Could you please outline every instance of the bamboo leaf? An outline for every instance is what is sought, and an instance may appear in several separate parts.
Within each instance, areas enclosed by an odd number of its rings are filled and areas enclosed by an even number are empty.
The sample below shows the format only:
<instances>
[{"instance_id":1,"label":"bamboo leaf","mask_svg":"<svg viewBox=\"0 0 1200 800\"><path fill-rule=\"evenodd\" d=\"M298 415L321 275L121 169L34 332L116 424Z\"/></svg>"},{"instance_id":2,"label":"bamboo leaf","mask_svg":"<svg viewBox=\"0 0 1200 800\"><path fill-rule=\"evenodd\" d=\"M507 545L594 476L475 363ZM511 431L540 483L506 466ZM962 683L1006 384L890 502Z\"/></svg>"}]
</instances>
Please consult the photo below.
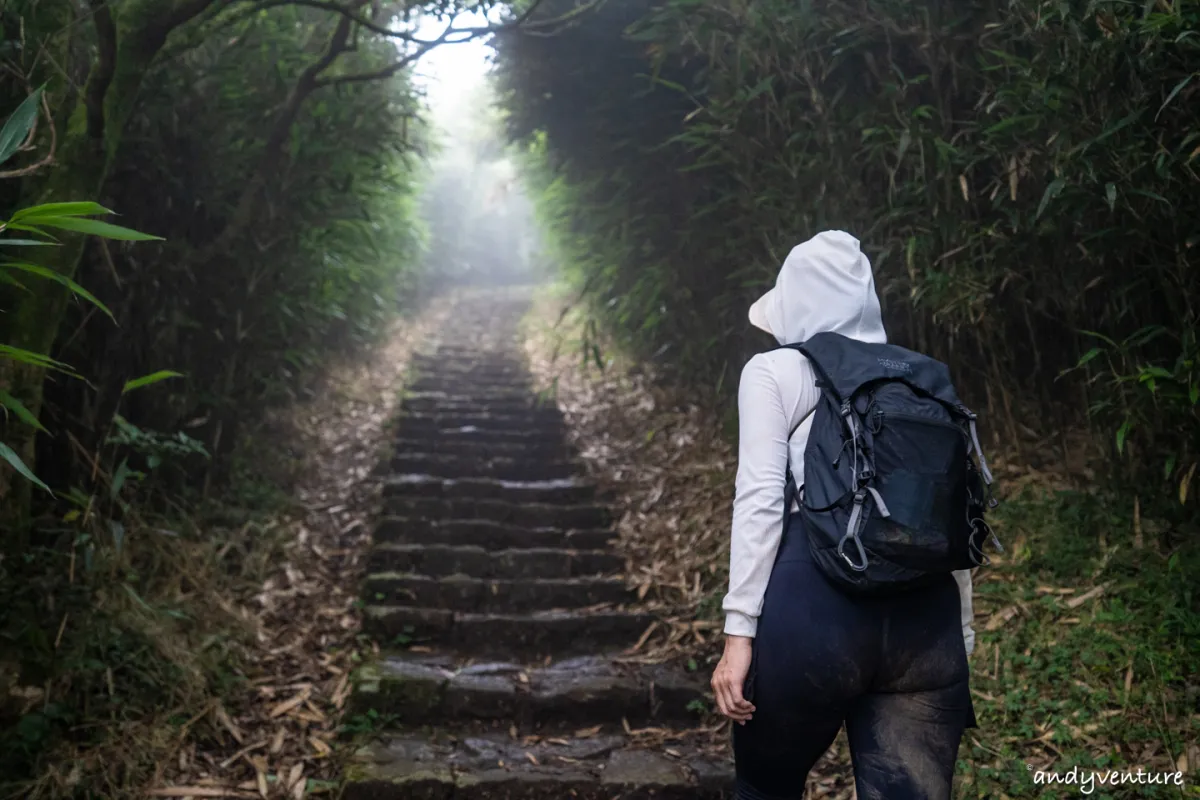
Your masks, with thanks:
<instances>
[{"instance_id":1,"label":"bamboo leaf","mask_svg":"<svg viewBox=\"0 0 1200 800\"><path fill-rule=\"evenodd\" d=\"M58 217L68 217L102 215L114 214L114 212L94 202L62 202L39 205L20 210L12 216L11 221L16 222L35 222L40 219Z\"/></svg>"},{"instance_id":2,"label":"bamboo leaf","mask_svg":"<svg viewBox=\"0 0 1200 800\"><path fill-rule=\"evenodd\" d=\"M0 246L54 246L54 242L41 241L30 239L0 239Z\"/></svg>"},{"instance_id":3,"label":"bamboo leaf","mask_svg":"<svg viewBox=\"0 0 1200 800\"><path fill-rule=\"evenodd\" d=\"M1041 217L1046 208L1051 201L1058 196L1066 185L1064 180L1060 178L1054 180L1047 186L1035 215L1035 220Z\"/></svg>"},{"instance_id":4,"label":"bamboo leaf","mask_svg":"<svg viewBox=\"0 0 1200 800\"><path fill-rule=\"evenodd\" d=\"M1186 504L1190 485L1198 464L1194 463L1192 465L1181 481L1179 488L1179 499L1181 504Z\"/></svg>"},{"instance_id":5,"label":"bamboo leaf","mask_svg":"<svg viewBox=\"0 0 1200 800\"><path fill-rule=\"evenodd\" d=\"M1132 424L1130 420L1126 420L1120 427L1116 434L1116 446L1119 454L1123 454L1127 437L1132 427Z\"/></svg>"},{"instance_id":6,"label":"bamboo leaf","mask_svg":"<svg viewBox=\"0 0 1200 800\"><path fill-rule=\"evenodd\" d=\"M72 217L49 217L35 219L38 225L92 235L110 239L128 241L164 241L161 237L146 234L126 228L95 220Z\"/></svg>"},{"instance_id":7,"label":"bamboo leaf","mask_svg":"<svg viewBox=\"0 0 1200 800\"><path fill-rule=\"evenodd\" d=\"M25 405L6 391L0 389L0 405L12 412L16 417L26 424L38 430L48 433L46 429L40 422L33 413L29 411Z\"/></svg>"},{"instance_id":8,"label":"bamboo leaf","mask_svg":"<svg viewBox=\"0 0 1200 800\"><path fill-rule=\"evenodd\" d=\"M33 274L58 283L93 304L115 322L115 317L107 306L84 288L71 279L51 269L31 263L11 261L7 262L0 262L0 269L13 269Z\"/></svg>"},{"instance_id":9,"label":"bamboo leaf","mask_svg":"<svg viewBox=\"0 0 1200 800\"><path fill-rule=\"evenodd\" d=\"M42 92L40 88L23 101L9 117L0 131L0 164L6 162L18 149L27 136L37 118Z\"/></svg>"},{"instance_id":10,"label":"bamboo leaf","mask_svg":"<svg viewBox=\"0 0 1200 800\"><path fill-rule=\"evenodd\" d=\"M7 345L0 344L0 356L39 367L64 372L78 378L72 371L70 366L44 355L20 348Z\"/></svg>"},{"instance_id":11,"label":"bamboo leaf","mask_svg":"<svg viewBox=\"0 0 1200 800\"><path fill-rule=\"evenodd\" d=\"M123 394L168 379L178 377L185 377L180 373L167 370L163 370L135 379L128 381L123 388Z\"/></svg>"},{"instance_id":12,"label":"bamboo leaf","mask_svg":"<svg viewBox=\"0 0 1200 800\"><path fill-rule=\"evenodd\" d=\"M1103 348L1092 348L1080 358L1076 365L1077 368L1083 366L1103 353Z\"/></svg>"},{"instance_id":13,"label":"bamboo leaf","mask_svg":"<svg viewBox=\"0 0 1200 800\"><path fill-rule=\"evenodd\" d=\"M15 451L5 444L0 441L0 458L10 464L17 472L40 488L53 496L53 493L46 484L39 479L25 464Z\"/></svg>"},{"instance_id":14,"label":"bamboo leaf","mask_svg":"<svg viewBox=\"0 0 1200 800\"><path fill-rule=\"evenodd\" d=\"M1165 109L1171 102L1191 81L1199 73L1193 73L1178 83L1168 95L1160 107L1155 117L1156 122Z\"/></svg>"}]
</instances>

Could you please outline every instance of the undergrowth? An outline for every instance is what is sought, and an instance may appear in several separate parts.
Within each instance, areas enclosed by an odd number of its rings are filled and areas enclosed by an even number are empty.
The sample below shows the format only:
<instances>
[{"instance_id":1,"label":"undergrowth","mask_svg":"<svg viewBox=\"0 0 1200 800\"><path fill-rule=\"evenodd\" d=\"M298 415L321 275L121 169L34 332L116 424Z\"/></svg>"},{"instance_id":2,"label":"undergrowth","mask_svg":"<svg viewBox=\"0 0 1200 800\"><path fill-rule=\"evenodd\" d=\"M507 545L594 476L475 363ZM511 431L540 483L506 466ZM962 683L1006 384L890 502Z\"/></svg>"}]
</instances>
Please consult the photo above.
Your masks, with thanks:
<instances>
[{"instance_id":1,"label":"undergrowth","mask_svg":"<svg viewBox=\"0 0 1200 800\"><path fill-rule=\"evenodd\" d=\"M1200 738L1200 595L1196 592L1200 555L1194 526L1161 527L1133 516L1118 498L1087 493L1030 490L1001 505L994 525L1009 549L1003 559L977 573L975 593L977 638L972 681L980 729L969 733L960 752L961 797L983 798L1003 796L1048 798L1064 796L1063 785L1034 785L1031 773L1039 769L1064 774L1073 767L1088 771L1179 772L1190 782L1196 777ZM1107 791L1096 785L1096 798L1182 796L1178 786L1128 785ZM1134 547L1137 527L1143 528L1144 545Z\"/></svg>"},{"instance_id":2,"label":"undergrowth","mask_svg":"<svg viewBox=\"0 0 1200 800\"><path fill-rule=\"evenodd\" d=\"M59 797L110 798L133 797L149 773L179 745L192 727L244 681L240 668L246 647L252 643L253 629L234 604L258 587L280 551L281 542L269 527L250 519L235 527L199 526L185 517L144 517L127 526L121 550L102 544L78 520L39 528L43 542L20 558L0 560L0 635L6 655L0 658L0 689L7 690L0 706L0 797ZM72 544L61 548L53 543L64 539Z\"/></svg>"}]
</instances>

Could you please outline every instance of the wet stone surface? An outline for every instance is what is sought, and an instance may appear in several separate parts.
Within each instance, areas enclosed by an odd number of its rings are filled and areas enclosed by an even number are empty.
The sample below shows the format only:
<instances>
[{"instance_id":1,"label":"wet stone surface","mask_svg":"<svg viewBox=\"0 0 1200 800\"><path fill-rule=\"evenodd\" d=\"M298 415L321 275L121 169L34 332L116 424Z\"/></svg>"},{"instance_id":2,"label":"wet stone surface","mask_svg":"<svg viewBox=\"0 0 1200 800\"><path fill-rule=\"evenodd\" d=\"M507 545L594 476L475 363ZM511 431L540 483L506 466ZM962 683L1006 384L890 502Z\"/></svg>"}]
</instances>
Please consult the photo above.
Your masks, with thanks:
<instances>
[{"instance_id":1,"label":"wet stone surface","mask_svg":"<svg viewBox=\"0 0 1200 800\"><path fill-rule=\"evenodd\" d=\"M629 728L685 729L696 725L695 704L706 700L703 678L671 666L622 663L620 657L656 619L630 607L635 598L623 578L624 560L614 549L613 517L602 494L587 481L566 440L562 414L534 393L522 358L517 323L529 299L519 293L461 302L453 335L414 360L415 376L405 390L393 456L384 466L384 500L363 588L364 630L381 648L381 656L358 670L350 713L373 713L396 723L357 754L347 772L345 797L355 800L705 800L732 797L730 764L680 743L654 749L624 732Z\"/></svg>"}]
</instances>

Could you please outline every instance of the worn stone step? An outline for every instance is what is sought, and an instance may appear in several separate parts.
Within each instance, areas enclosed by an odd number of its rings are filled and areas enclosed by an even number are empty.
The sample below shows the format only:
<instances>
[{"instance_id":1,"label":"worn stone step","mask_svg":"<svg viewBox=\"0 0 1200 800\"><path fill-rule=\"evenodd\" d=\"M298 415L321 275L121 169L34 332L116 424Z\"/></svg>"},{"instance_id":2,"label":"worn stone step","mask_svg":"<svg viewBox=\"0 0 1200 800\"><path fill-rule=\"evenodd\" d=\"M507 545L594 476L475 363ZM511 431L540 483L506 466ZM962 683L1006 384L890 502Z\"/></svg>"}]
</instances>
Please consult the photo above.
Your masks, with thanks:
<instances>
[{"instance_id":1,"label":"worn stone step","mask_svg":"<svg viewBox=\"0 0 1200 800\"><path fill-rule=\"evenodd\" d=\"M637 747L624 736L603 734L584 737L543 737L533 740L513 740L501 733L434 741L422 735L396 735L374 741L356 753L346 772L345 800L728 800L734 797L732 765L707 755L697 747L673 742L669 748L677 755Z\"/></svg>"},{"instance_id":2,"label":"worn stone step","mask_svg":"<svg viewBox=\"0 0 1200 800\"><path fill-rule=\"evenodd\" d=\"M397 453L390 462L392 471L401 474L453 479L489 478L511 482L548 481L565 480L580 469L571 461L552 461L530 457L498 457L486 459L474 455L422 453Z\"/></svg>"},{"instance_id":3,"label":"worn stone step","mask_svg":"<svg viewBox=\"0 0 1200 800\"><path fill-rule=\"evenodd\" d=\"M509 613L592 607L602 604L617 604L632 601L633 595L620 578L592 576L544 579L540 578L500 579L461 576L435 577L394 572L382 572L368 575L365 586L365 596L368 602L438 608L471 613Z\"/></svg>"},{"instance_id":4,"label":"worn stone step","mask_svg":"<svg viewBox=\"0 0 1200 800\"><path fill-rule=\"evenodd\" d=\"M539 403L533 395L487 398L465 395L452 395L429 393L423 393L404 397L401 403L401 411L406 412L487 412L508 413L557 408L553 403Z\"/></svg>"},{"instance_id":5,"label":"worn stone step","mask_svg":"<svg viewBox=\"0 0 1200 800\"><path fill-rule=\"evenodd\" d=\"M500 386L456 378L438 378L434 376L423 375L415 377L405 384L405 396L425 397L446 396L479 400L534 402L539 396L532 386L531 382L509 384Z\"/></svg>"},{"instance_id":6,"label":"worn stone step","mask_svg":"<svg viewBox=\"0 0 1200 800\"><path fill-rule=\"evenodd\" d=\"M406 606L388 606L371 604L364 607L363 630L385 647L402 637L406 640L430 641L441 650L469 654L478 658L536 659L548 656L558 658L614 651L631 646L656 619L651 615L641 612L614 610L580 610L498 614L479 614Z\"/></svg>"},{"instance_id":7,"label":"worn stone step","mask_svg":"<svg viewBox=\"0 0 1200 800\"><path fill-rule=\"evenodd\" d=\"M420 442L427 452L429 448L453 447L458 444L468 445L481 444L502 444L525 445L536 447L563 446L563 436L561 431L545 430L500 429L484 430L474 426L429 426L425 427L407 426L399 433L399 440L411 442Z\"/></svg>"},{"instance_id":8,"label":"worn stone step","mask_svg":"<svg viewBox=\"0 0 1200 800\"><path fill-rule=\"evenodd\" d=\"M427 368L437 371L456 371L503 372L507 371L528 372L527 363L521 358L494 352L488 353L462 354L439 352L434 354L414 353L409 363L414 367L423 369Z\"/></svg>"},{"instance_id":9,"label":"worn stone step","mask_svg":"<svg viewBox=\"0 0 1200 800\"><path fill-rule=\"evenodd\" d=\"M520 355L494 350L489 353L452 353L439 349L436 353L414 353L411 362L414 367L431 367L435 369L478 369L485 372L500 371L507 369L519 369L524 372L528 367L526 361Z\"/></svg>"},{"instance_id":10,"label":"worn stone step","mask_svg":"<svg viewBox=\"0 0 1200 800\"><path fill-rule=\"evenodd\" d=\"M617 538L617 533L607 528L578 530L547 527L524 527L484 520L455 520L447 521L402 517L385 517L379 523L375 532L375 541L415 544L440 544L456 546L476 546L494 550L561 547L583 550L602 550L610 546Z\"/></svg>"},{"instance_id":11,"label":"worn stone step","mask_svg":"<svg viewBox=\"0 0 1200 800\"><path fill-rule=\"evenodd\" d=\"M624 567L624 559L616 553L601 550L579 551L566 549L536 548L491 551L481 547L379 543L368 554L368 570L375 572L399 572L433 576L464 575L477 578L564 578L608 574L621 571Z\"/></svg>"},{"instance_id":12,"label":"worn stone step","mask_svg":"<svg viewBox=\"0 0 1200 800\"><path fill-rule=\"evenodd\" d=\"M486 459L501 457L516 458L525 457L560 461L571 459L572 451L559 436L520 439L509 436L498 440L493 438L481 437L470 438L466 435L449 433L439 437L409 438L410 432L406 432L404 437L394 441L395 454L433 452L445 455L471 455Z\"/></svg>"},{"instance_id":13,"label":"worn stone step","mask_svg":"<svg viewBox=\"0 0 1200 800\"><path fill-rule=\"evenodd\" d=\"M520 526L572 529L604 528L612 524L612 514L606 506L597 504L583 504L569 505L525 502L513 503L502 500L476 500L461 498L389 497L384 501L388 515L440 520L486 520Z\"/></svg>"},{"instance_id":14,"label":"worn stone step","mask_svg":"<svg viewBox=\"0 0 1200 800\"><path fill-rule=\"evenodd\" d=\"M589 656L557 662L547 667L530 667L502 662L476 664L459 668L449 659L387 656L358 670L353 708L395 714L408 726L438 725L471 720L496 720L508 722L527 732L558 726L586 727L627 722L632 726L695 722L707 706L705 681L680 669L664 665L619 664L607 657Z\"/></svg>"},{"instance_id":15,"label":"worn stone step","mask_svg":"<svg viewBox=\"0 0 1200 800\"><path fill-rule=\"evenodd\" d=\"M467 412L413 412L404 414L398 419L401 431L414 427L455 428L469 427L484 430L515 430L560 432L564 423L560 412L556 409L539 409L522 412L489 413Z\"/></svg>"},{"instance_id":16,"label":"worn stone step","mask_svg":"<svg viewBox=\"0 0 1200 800\"><path fill-rule=\"evenodd\" d=\"M498 499L510 502L529 502L572 504L592 501L597 495L597 487L571 479L528 481L515 481L487 478L445 479L429 475L413 474L402 474L386 478L383 487L383 496L388 497L429 497L483 499Z\"/></svg>"},{"instance_id":17,"label":"worn stone step","mask_svg":"<svg viewBox=\"0 0 1200 800\"><path fill-rule=\"evenodd\" d=\"M474 397L494 397L520 395L531 397L535 395L531 378L486 379L451 375L444 376L425 374L416 377L406 385L409 391L418 392L441 392L449 394L468 395Z\"/></svg>"}]
</instances>

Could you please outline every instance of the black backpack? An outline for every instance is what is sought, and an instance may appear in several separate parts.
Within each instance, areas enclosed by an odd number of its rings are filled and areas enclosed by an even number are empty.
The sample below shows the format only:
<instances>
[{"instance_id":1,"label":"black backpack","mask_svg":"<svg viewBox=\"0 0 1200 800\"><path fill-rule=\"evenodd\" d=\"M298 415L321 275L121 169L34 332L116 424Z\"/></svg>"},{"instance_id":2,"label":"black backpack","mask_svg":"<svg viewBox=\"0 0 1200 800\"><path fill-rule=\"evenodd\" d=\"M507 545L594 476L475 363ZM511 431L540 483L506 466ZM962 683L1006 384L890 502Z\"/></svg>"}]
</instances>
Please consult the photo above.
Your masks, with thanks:
<instances>
[{"instance_id":1,"label":"black backpack","mask_svg":"<svg viewBox=\"0 0 1200 800\"><path fill-rule=\"evenodd\" d=\"M805 355L813 365L821 395L804 452L804 485L797 488L789 470L786 497L796 496L814 560L825 576L840 589L857 594L887 594L921 587L949 572L989 563L981 548L989 538L999 551L1001 546L984 519L986 511L997 504L991 493L992 479L976 433L976 416L960 402L945 364L898 346L860 342L835 333L821 333L800 344L784 345Z\"/></svg>"}]
</instances>

